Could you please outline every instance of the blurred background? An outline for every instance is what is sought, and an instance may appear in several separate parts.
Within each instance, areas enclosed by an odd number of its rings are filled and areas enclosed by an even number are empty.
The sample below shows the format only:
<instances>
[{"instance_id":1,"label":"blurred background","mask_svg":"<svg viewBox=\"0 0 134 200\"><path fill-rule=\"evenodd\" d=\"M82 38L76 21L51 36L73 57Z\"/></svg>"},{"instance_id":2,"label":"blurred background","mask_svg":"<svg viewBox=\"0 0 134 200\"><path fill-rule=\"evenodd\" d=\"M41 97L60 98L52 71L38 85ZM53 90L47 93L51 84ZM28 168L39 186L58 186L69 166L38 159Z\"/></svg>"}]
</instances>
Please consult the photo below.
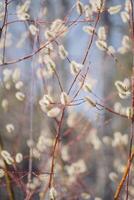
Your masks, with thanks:
<instances>
[{"instance_id":1,"label":"blurred background","mask_svg":"<svg viewBox=\"0 0 134 200\"><path fill-rule=\"evenodd\" d=\"M25 199L25 194L19 184L19 179L34 193L31 199L49 199L48 191L44 197L44 192L49 180L52 157L53 144L55 140L57 125L59 118L50 118L40 107L39 102L46 93L52 96L55 102L59 102L61 93L56 74L51 72L47 67L47 60L49 56L55 61L57 73L64 91L68 91L75 76L70 71L70 61L74 61L82 63L88 45L93 35L88 34L83 31L83 27L89 25L94 27L97 16L97 12L91 10L92 1L81 1L85 7L87 6L91 13L79 15L75 5L77 1L71 0L9 0L7 8L6 18L0 41L0 134L0 149L8 151L14 159L17 153L22 153L23 157L23 161L14 165L8 165L1 156L0 165L2 169L3 167L13 175L8 177L8 173L0 178L0 199L5 200L20 199ZM61 130L61 141L57 148L53 185L58 194L56 199L63 200L82 200L86 199L97 200L112 200L125 168L127 161L129 149L130 121L126 118L107 111L106 109L100 106L96 107L90 107L87 103L83 103L75 106L68 106L65 112ZM115 49L114 56L108 55L107 51L100 51L95 42L98 34L94 34L93 41L81 75L76 81L69 95L73 97L80 86L81 80L88 68L87 80L92 86L92 92L88 93L81 89L77 99L81 99L88 95L95 101L125 115L126 109L131 103L131 95L126 99L121 99L118 94L115 84L117 80L122 81L130 79L132 66L132 58L131 49L125 51L121 50L123 37L130 34L129 23L123 23L121 12L125 12L127 1L123 0L118 1L106 0L104 12L100 13L100 18L96 29L96 33L100 27L105 27L107 39L106 40L108 46L112 46ZM38 51L49 39L47 32L51 27L55 19L59 19L63 21L63 29L67 29L66 33L49 42L45 47ZM61 43L69 53L67 59L61 59L58 53L58 48ZM0 0L0 22L2 28L5 15L5 1ZM117 5L121 5L121 11L114 15L110 15L107 10L111 6ZM27 186L29 166L29 158L31 154L32 149L32 172L31 183ZM131 199L134 199L133 178L131 174L129 194ZM121 195L121 199L125 199L125 185ZM12 191L12 199L7 191Z\"/></svg>"}]
</instances>

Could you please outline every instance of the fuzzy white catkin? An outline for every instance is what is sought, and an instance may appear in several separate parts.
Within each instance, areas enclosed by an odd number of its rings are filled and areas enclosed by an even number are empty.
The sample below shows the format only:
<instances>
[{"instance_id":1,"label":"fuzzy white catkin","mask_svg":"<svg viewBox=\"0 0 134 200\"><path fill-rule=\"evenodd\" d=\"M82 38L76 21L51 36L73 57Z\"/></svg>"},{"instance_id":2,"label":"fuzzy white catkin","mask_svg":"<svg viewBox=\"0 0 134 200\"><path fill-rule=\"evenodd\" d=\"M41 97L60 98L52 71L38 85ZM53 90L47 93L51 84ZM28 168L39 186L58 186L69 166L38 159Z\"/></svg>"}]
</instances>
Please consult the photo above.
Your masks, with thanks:
<instances>
[{"instance_id":1,"label":"fuzzy white catkin","mask_svg":"<svg viewBox=\"0 0 134 200\"><path fill-rule=\"evenodd\" d=\"M87 92L91 93L92 91L92 85L90 84L85 83L83 87L83 89L86 93Z\"/></svg>"},{"instance_id":2,"label":"fuzzy white catkin","mask_svg":"<svg viewBox=\"0 0 134 200\"><path fill-rule=\"evenodd\" d=\"M76 75L78 72L79 74L79 72L83 67L83 65L76 62L77 61L72 61L70 65L70 68L71 74Z\"/></svg>"},{"instance_id":3,"label":"fuzzy white catkin","mask_svg":"<svg viewBox=\"0 0 134 200\"><path fill-rule=\"evenodd\" d=\"M93 34L95 30L94 27L90 26L83 26L83 31L89 34L90 35L92 35Z\"/></svg>"},{"instance_id":4,"label":"fuzzy white catkin","mask_svg":"<svg viewBox=\"0 0 134 200\"><path fill-rule=\"evenodd\" d=\"M81 194L82 199L85 200L89 200L91 197L92 196L88 193L84 192Z\"/></svg>"},{"instance_id":5,"label":"fuzzy white catkin","mask_svg":"<svg viewBox=\"0 0 134 200\"><path fill-rule=\"evenodd\" d=\"M96 46L101 50L103 51L107 50L107 43L105 41L101 40L97 40L96 42Z\"/></svg>"},{"instance_id":6,"label":"fuzzy white catkin","mask_svg":"<svg viewBox=\"0 0 134 200\"><path fill-rule=\"evenodd\" d=\"M116 81L115 84L116 87L119 92L125 92L126 91L125 84L124 86L123 82L119 81Z\"/></svg>"},{"instance_id":7,"label":"fuzzy white catkin","mask_svg":"<svg viewBox=\"0 0 134 200\"><path fill-rule=\"evenodd\" d=\"M56 36L57 34L62 37L63 36L66 34L68 29L65 25L64 21L60 19L57 19L52 22L54 23L52 23L50 28L52 33Z\"/></svg>"},{"instance_id":8,"label":"fuzzy white catkin","mask_svg":"<svg viewBox=\"0 0 134 200\"><path fill-rule=\"evenodd\" d=\"M109 136L104 136L102 139L102 140L104 144L109 146L110 144L111 146L112 140Z\"/></svg>"},{"instance_id":9,"label":"fuzzy white catkin","mask_svg":"<svg viewBox=\"0 0 134 200\"><path fill-rule=\"evenodd\" d=\"M15 88L18 90L22 88L24 84L22 81L19 81L15 83Z\"/></svg>"},{"instance_id":10,"label":"fuzzy white catkin","mask_svg":"<svg viewBox=\"0 0 134 200\"><path fill-rule=\"evenodd\" d=\"M16 11L18 19L23 20L29 19L30 17L30 16L27 12L30 5L30 1L26 1L24 4L20 5L17 6L17 10Z\"/></svg>"},{"instance_id":11,"label":"fuzzy white catkin","mask_svg":"<svg viewBox=\"0 0 134 200\"><path fill-rule=\"evenodd\" d=\"M15 157L16 163L21 163L23 159L23 155L21 153L17 153Z\"/></svg>"},{"instance_id":12,"label":"fuzzy white catkin","mask_svg":"<svg viewBox=\"0 0 134 200\"><path fill-rule=\"evenodd\" d=\"M0 2L0 11L2 11L3 7L4 6L2 2Z\"/></svg>"},{"instance_id":13,"label":"fuzzy white catkin","mask_svg":"<svg viewBox=\"0 0 134 200\"><path fill-rule=\"evenodd\" d=\"M49 117L53 118L58 116L59 115L61 111L60 108L56 107L55 107L51 109L47 112L48 117Z\"/></svg>"},{"instance_id":14,"label":"fuzzy white catkin","mask_svg":"<svg viewBox=\"0 0 134 200\"><path fill-rule=\"evenodd\" d=\"M4 158L10 156L10 153L8 151L4 150L1 151L1 156Z\"/></svg>"},{"instance_id":15,"label":"fuzzy white catkin","mask_svg":"<svg viewBox=\"0 0 134 200\"><path fill-rule=\"evenodd\" d=\"M54 102L52 96L48 95L45 94L42 99L42 102L47 105L48 105Z\"/></svg>"},{"instance_id":16,"label":"fuzzy white catkin","mask_svg":"<svg viewBox=\"0 0 134 200\"><path fill-rule=\"evenodd\" d=\"M55 35L51 32L53 31L47 30L45 32L45 38L49 40L51 40L54 36Z\"/></svg>"},{"instance_id":17,"label":"fuzzy white catkin","mask_svg":"<svg viewBox=\"0 0 134 200\"><path fill-rule=\"evenodd\" d=\"M134 113L134 111L132 107L127 107L126 110L126 117L127 115L128 119L131 119L133 117Z\"/></svg>"},{"instance_id":18,"label":"fuzzy white catkin","mask_svg":"<svg viewBox=\"0 0 134 200\"><path fill-rule=\"evenodd\" d=\"M95 199L93 200L101 200L103 199L99 197L95 197Z\"/></svg>"},{"instance_id":19,"label":"fuzzy white catkin","mask_svg":"<svg viewBox=\"0 0 134 200\"><path fill-rule=\"evenodd\" d=\"M124 11L122 11L121 14L121 18L124 23L125 23L129 22L130 18L128 12Z\"/></svg>"},{"instance_id":20,"label":"fuzzy white catkin","mask_svg":"<svg viewBox=\"0 0 134 200\"><path fill-rule=\"evenodd\" d=\"M53 140L51 138L47 138L42 135L41 134L36 145L36 148L40 151L38 152L43 152L46 148L47 147L51 147L53 143Z\"/></svg>"},{"instance_id":21,"label":"fuzzy white catkin","mask_svg":"<svg viewBox=\"0 0 134 200\"><path fill-rule=\"evenodd\" d=\"M0 167L5 168L5 164L3 159L1 157L0 159Z\"/></svg>"},{"instance_id":22,"label":"fuzzy white catkin","mask_svg":"<svg viewBox=\"0 0 134 200\"><path fill-rule=\"evenodd\" d=\"M51 59L49 59L46 65L47 65L47 68L53 72L55 71L56 67L56 66L55 62Z\"/></svg>"},{"instance_id":23,"label":"fuzzy white catkin","mask_svg":"<svg viewBox=\"0 0 134 200\"><path fill-rule=\"evenodd\" d=\"M5 84L5 88L8 90L12 89L11 88L11 82L6 82Z\"/></svg>"},{"instance_id":24,"label":"fuzzy white catkin","mask_svg":"<svg viewBox=\"0 0 134 200\"><path fill-rule=\"evenodd\" d=\"M20 92L16 92L15 97L16 95L16 97L19 101L23 101L25 98L25 97L24 93Z\"/></svg>"},{"instance_id":25,"label":"fuzzy white catkin","mask_svg":"<svg viewBox=\"0 0 134 200\"><path fill-rule=\"evenodd\" d=\"M68 53L65 49L63 45L60 45L59 48L59 54L61 59L65 59L68 55Z\"/></svg>"},{"instance_id":26,"label":"fuzzy white catkin","mask_svg":"<svg viewBox=\"0 0 134 200\"><path fill-rule=\"evenodd\" d=\"M120 113L122 108L122 106L120 102L116 102L114 105L114 111Z\"/></svg>"},{"instance_id":27,"label":"fuzzy white catkin","mask_svg":"<svg viewBox=\"0 0 134 200\"><path fill-rule=\"evenodd\" d=\"M32 23L29 27L29 31L30 31L32 35L36 35L36 34L38 31L37 27L34 25Z\"/></svg>"},{"instance_id":28,"label":"fuzzy white catkin","mask_svg":"<svg viewBox=\"0 0 134 200\"><path fill-rule=\"evenodd\" d=\"M108 10L109 14L113 15L118 13L118 11L119 13L121 9L121 5L117 5L115 6L111 6Z\"/></svg>"},{"instance_id":29,"label":"fuzzy white catkin","mask_svg":"<svg viewBox=\"0 0 134 200\"><path fill-rule=\"evenodd\" d=\"M54 99L53 101L52 96L48 95L44 95L42 99L40 101L40 105L43 106L45 105L47 108L51 108L52 104L54 104Z\"/></svg>"},{"instance_id":30,"label":"fuzzy white catkin","mask_svg":"<svg viewBox=\"0 0 134 200\"><path fill-rule=\"evenodd\" d=\"M84 6L85 18L88 19L92 17L92 10L91 5L86 5Z\"/></svg>"},{"instance_id":31,"label":"fuzzy white catkin","mask_svg":"<svg viewBox=\"0 0 134 200\"><path fill-rule=\"evenodd\" d=\"M81 15L84 11L84 7L83 3L79 0L77 0L76 5L76 9L78 14Z\"/></svg>"},{"instance_id":32,"label":"fuzzy white catkin","mask_svg":"<svg viewBox=\"0 0 134 200\"><path fill-rule=\"evenodd\" d=\"M55 188L53 186L51 189L50 187L49 195L49 199L51 200L55 200L57 196L57 192Z\"/></svg>"},{"instance_id":33,"label":"fuzzy white catkin","mask_svg":"<svg viewBox=\"0 0 134 200\"><path fill-rule=\"evenodd\" d=\"M131 92L129 90L129 86L127 82L116 81L115 84L116 87L118 92L119 97L123 99L128 98L126 97L130 96Z\"/></svg>"},{"instance_id":34,"label":"fuzzy white catkin","mask_svg":"<svg viewBox=\"0 0 134 200\"><path fill-rule=\"evenodd\" d=\"M129 13L131 10L131 4L130 0L126 0L125 5L125 11L127 11Z\"/></svg>"},{"instance_id":35,"label":"fuzzy white catkin","mask_svg":"<svg viewBox=\"0 0 134 200\"><path fill-rule=\"evenodd\" d=\"M1 106L5 112L8 110L8 106L9 104L7 99L3 99L1 103Z\"/></svg>"},{"instance_id":36,"label":"fuzzy white catkin","mask_svg":"<svg viewBox=\"0 0 134 200\"><path fill-rule=\"evenodd\" d=\"M8 165L12 165L14 162L13 158L11 156L9 157L8 157L4 159Z\"/></svg>"},{"instance_id":37,"label":"fuzzy white catkin","mask_svg":"<svg viewBox=\"0 0 134 200\"><path fill-rule=\"evenodd\" d=\"M131 47L131 42L130 38L126 35L124 35L122 40L122 44L126 49L130 49Z\"/></svg>"},{"instance_id":38,"label":"fuzzy white catkin","mask_svg":"<svg viewBox=\"0 0 134 200\"><path fill-rule=\"evenodd\" d=\"M26 143L28 144L26 145L30 148L33 148L35 144L33 140L32 139L28 139Z\"/></svg>"},{"instance_id":39,"label":"fuzzy white catkin","mask_svg":"<svg viewBox=\"0 0 134 200\"><path fill-rule=\"evenodd\" d=\"M19 68L16 68L12 74L12 78L13 82L16 82L20 80L20 78L21 72Z\"/></svg>"},{"instance_id":40,"label":"fuzzy white catkin","mask_svg":"<svg viewBox=\"0 0 134 200\"><path fill-rule=\"evenodd\" d=\"M27 186L27 188L34 191L36 188L36 186L33 181L32 182L28 182L26 186Z\"/></svg>"},{"instance_id":41,"label":"fuzzy white catkin","mask_svg":"<svg viewBox=\"0 0 134 200\"><path fill-rule=\"evenodd\" d=\"M46 113L47 112L51 109L51 105L48 104L47 106L42 99L39 101L39 102L41 110Z\"/></svg>"},{"instance_id":42,"label":"fuzzy white catkin","mask_svg":"<svg viewBox=\"0 0 134 200\"><path fill-rule=\"evenodd\" d=\"M4 170L2 169L0 169L0 178L3 178L5 174Z\"/></svg>"},{"instance_id":43,"label":"fuzzy white catkin","mask_svg":"<svg viewBox=\"0 0 134 200\"><path fill-rule=\"evenodd\" d=\"M105 0L94 0L90 1L90 2L92 6L92 10L95 12L99 12L98 11L102 12L104 9L105 4Z\"/></svg>"},{"instance_id":44,"label":"fuzzy white catkin","mask_svg":"<svg viewBox=\"0 0 134 200\"><path fill-rule=\"evenodd\" d=\"M112 141L112 146L115 147L122 146L126 146L128 143L128 135L126 134L123 135L119 132L115 132L114 135L114 137Z\"/></svg>"},{"instance_id":45,"label":"fuzzy white catkin","mask_svg":"<svg viewBox=\"0 0 134 200\"><path fill-rule=\"evenodd\" d=\"M52 90L51 86L50 89L48 86L48 92L49 94L44 94L43 98L44 102L45 100L49 102L50 103L54 103L54 98L52 94L49 93L51 93L51 88Z\"/></svg>"},{"instance_id":46,"label":"fuzzy white catkin","mask_svg":"<svg viewBox=\"0 0 134 200\"><path fill-rule=\"evenodd\" d=\"M130 92L129 91L127 92L121 92L123 93L119 92L118 94L121 99L125 99L129 97L130 96Z\"/></svg>"},{"instance_id":47,"label":"fuzzy white catkin","mask_svg":"<svg viewBox=\"0 0 134 200\"><path fill-rule=\"evenodd\" d=\"M114 47L113 46L109 46L107 51L108 55L112 55L116 53L114 52L116 52Z\"/></svg>"},{"instance_id":48,"label":"fuzzy white catkin","mask_svg":"<svg viewBox=\"0 0 134 200\"><path fill-rule=\"evenodd\" d=\"M114 172L110 172L109 174L109 178L110 180L115 182L116 180L117 182L118 177L116 173Z\"/></svg>"},{"instance_id":49,"label":"fuzzy white catkin","mask_svg":"<svg viewBox=\"0 0 134 200\"><path fill-rule=\"evenodd\" d=\"M8 165L12 165L14 162L14 161L9 152L5 150L2 150L1 153L1 155L5 161Z\"/></svg>"},{"instance_id":50,"label":"fuzzy white catkin","mask_svg":"<svg viewBox=\"0 0 134 200\"><path fill-rule=\"evenodd\" d=\"M15 129L13 124L7 124L6 127L6 129L8 133L12 133L14 130Z\"/></svg>"},{"instance_id":51,"label":"fuzzy white catkin","mask_svg":"<svg viewBox=\"0 0 134 200\"><path fill-rule=\"evenodd\" d=\"M118 51L118 53L122 54L122 55L128 52L128 48L127 50L126 48L122 46L123 47L119 47L117 51Z\"/></svg>"},{"instance_id":52,"label":"fuzzy white catkin","mask_svg":"<svg viewBox=\"0 0 134 200\"><path fill-rule=\"evenodd\" d=\"M9 69L7 68L3 70L3 79L4 83L8 82L9 80L10 82L12 71Z\"/></svg>"},{"instance_id":53,"label":"fuzzy white catkin","mask_svg":"<svg viewBox=\"0 0 134 200\"><path fill-rule=\"evenodd\" d=\"M60 96L60 98L61 104L65 105L69 103L69 97L66 92L62 92Z\"/></svg>"},{"instance_id":54,"label":"fuzzy white catkin","mask_svg":"<svg viewBox=\"0 0 134 200\"><path fill-rule=\"evenodd\" d=\"M98 32L98 36L99 40L106 40L107 36L106 35L106 31L105 27L101 26L100 28L99 26Z\"/></svg>"},{"instance_id":55,"label":"fuzzy white catkin","mask_svg":"<svg viewBox=\"0 0 134 200\"><path fill-rule=\"evenodd\" d=\"M77 174L86 172L87 168L85 161L82 159L80 159L71 165L74 167L75 173L77 173Z\"/></svg>"},{"instance_id":56,"label":"fuzzy white catkin","mask_svg":"<svg viewBox=\"0 0 134 200\"><path fill-rule=\"evenodd\" d=\"M45 35L46 39L50 40L54 37L57 37L58 34L58 37L64 37L68 30L68 29L65 25L64 21L60 19L57 19L53 21L51 25L50 29L48 29L45 31Z\"/></svg>"},{"instance_id":57,"label":"fuzzy white catkin","mask_svg":"<svg viewBox=\"0 0 134 200\"><path fill-rule=\"evenodd\" d=\"M70 160L69 149L67 145L63 145L65 146L62 146L61 155L62 159L65 161L69 161Z\"/></svg>"},{"instance_id":58,"label":"fuzzy white catkin","mask_svg":"<svg viewBox=\"0 0 134 200\"><path fill-rule=\"evenodd\" d=\"M128 89L130 89L131 83L129 78L125 78L124 81L125 87Z\"/></svg>"},{"instance_id":59,"label":"fuzzy white catkin","mask_svg":"<svg viewBox=\"0 0 134 200\"><path fill-rule=\"evenodd\" d=\"M40 159L41 155L41 154L38 149L34 148L33 148L32 152L33 150L33 157L37 159Z\"/></svg>"}]
</instances>

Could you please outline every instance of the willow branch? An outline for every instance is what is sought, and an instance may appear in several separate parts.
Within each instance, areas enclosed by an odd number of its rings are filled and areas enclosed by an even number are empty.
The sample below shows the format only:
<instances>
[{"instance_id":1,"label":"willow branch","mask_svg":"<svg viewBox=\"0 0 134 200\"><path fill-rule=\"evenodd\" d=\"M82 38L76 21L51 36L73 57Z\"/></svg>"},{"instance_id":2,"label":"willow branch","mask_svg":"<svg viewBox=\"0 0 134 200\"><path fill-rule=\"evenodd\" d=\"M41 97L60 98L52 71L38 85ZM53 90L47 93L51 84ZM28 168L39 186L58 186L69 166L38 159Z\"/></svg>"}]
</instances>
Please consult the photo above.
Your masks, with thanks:
<instances>
[{"instance_id":1,"label":"willow branch","mask_svg":"<svg viewBox=\"0 0 134 200\"><path fill-rule=\"evenodd\" d=\"M129 173L132 161L133 161L134 156L134 152L133 152L129 160L128 159L128 163L125 170L122 178L119 184L114 197L114 200L118 200L123 186Z\"/></svg>"}]
</instances>

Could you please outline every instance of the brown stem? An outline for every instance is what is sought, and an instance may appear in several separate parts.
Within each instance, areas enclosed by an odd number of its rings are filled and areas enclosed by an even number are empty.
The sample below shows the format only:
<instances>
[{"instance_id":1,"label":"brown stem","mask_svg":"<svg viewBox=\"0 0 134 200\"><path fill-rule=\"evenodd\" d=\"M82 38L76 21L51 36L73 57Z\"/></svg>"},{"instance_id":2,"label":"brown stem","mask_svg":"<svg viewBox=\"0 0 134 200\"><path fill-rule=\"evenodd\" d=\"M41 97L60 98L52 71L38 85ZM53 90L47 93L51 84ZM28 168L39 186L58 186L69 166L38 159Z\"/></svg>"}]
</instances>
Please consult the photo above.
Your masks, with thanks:
<instances>
[{"instance_id":1,"label":"brown stem","mask_svg":"<svg viewBox=\"0 0 134 200\"><path fill-rule=\"evenodd\" d=\"M128 163L125 170L122 178L119 184L114 197L114 200L118 200L123 186L129 173L132 161L133 161L134 155L134 151L128 161Z\"/></svg>"},{"instance_id":2,"label":"brown stem","mask_svg":"<svg viewBox=\"0 0 134 200\"><path fill-rule=\"evenodd\" d=\"M62 111L61 118L58 125L57 132L53 147L52 153L52 157L51 166L49 179L48 184L41 196L41 198L40 196L41 200L44 200L45 198L46 193L48 190L49 189L52 187L52 183L54 174L55 161L56 157L56 148L58 144L60 141L61 132L61 128L64 116L65 108L65 106Z\"/></svg>"},{"instance_id":3,"label":"brown stem","mask_svg":"<svg viewBox=\"0 0 134 200\"><path fill-rule=\"evenodd\" d=\"M101 104L97 102L97 105L103 108L109 112L117 115L121 117L123 117L127 119L129 118L125 115L119 113L110 108L105 105Z\"/></svg>"},{"instance_id":4,"label":"brown stem","mask_svg":"<svg viewBox=\"0 0 134 200\"><path fill-rule=\"evenodd\" d=\"M7 192L9 199L10 200L14 200L15 198L14 197L14 193L11 185L11 181L10 176L9 177L7 170L8 172L8 168L6 163L5 162L4 160L5 167L4 171L5 169L5 174L6 186ZM3 148L3 144L1 136L0 137L0 152L1 152Z\"/></svg>"},{"instance_id":5,"label":"brown stem","mask_svg":"<svg viewBox=\"0 0 134 200\"><path fill-rule=\"evenodd\" d=\"M4 24L6 24L8 15L8 2L9 1L5 0L5 11L3 23L2 29L2 31L5 25L4 40L3 51L3 58L2 62L4 63L5 58L5 54L6 48L5 49L6 41L7 29L7 25Z\"/></svg>"},{"instance_id":6,"label":"brown stem","mask_svg":"<svg viewBox=\"0 0 134 200\"><path fill-rule=\"evenodd\" d=\"M93 42L94 39L94 36L95 36L95 31L100 18L100 14L101 14L101 7L97 15L96 22L95 22L93 33L91 37L88 47L87 47L86 53L85 53L83 61L82 61L82 64L84 65L86 61L88 54L89 54L89 51ZM101 6L102 7L102 6Z\"/></svg>"},{"instance_id":7,"label":"brown stem","mask_svg":"<svg viewBox=\"0 0 134 200\"><path fill-rule=\"evenodd\" d=\"M59 143L60 139L61 131L61 127L63 120L65 108L63 108L60 122L59 123L59 124L56 137L55 140L53 148L52 156L52 160L50 173L49 184L48 185L50 189L52 186L52 181L54 173L55 159L56 148L58 143Z\"/></svg>"}]
</instances>

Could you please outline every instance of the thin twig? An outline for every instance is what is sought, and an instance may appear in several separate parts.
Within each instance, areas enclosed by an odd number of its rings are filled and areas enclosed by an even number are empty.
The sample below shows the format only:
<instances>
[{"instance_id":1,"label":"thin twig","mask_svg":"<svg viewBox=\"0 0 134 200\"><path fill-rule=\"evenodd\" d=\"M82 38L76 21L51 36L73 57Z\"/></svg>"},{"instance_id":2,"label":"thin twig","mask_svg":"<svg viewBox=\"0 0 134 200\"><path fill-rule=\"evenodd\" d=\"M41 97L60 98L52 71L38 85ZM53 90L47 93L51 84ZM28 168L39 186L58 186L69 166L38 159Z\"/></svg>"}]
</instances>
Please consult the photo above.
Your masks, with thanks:
<instances>
[{"instance_id":1,"label":"thin twig","mask_svg":"<svg viewBox=\"0 0 134 200\"><path fill-rule=\"evenodd\" d=\"M54 173L55 159L55 155L57 144L59 143L61 134L61 128L64 116L65 108L63 108L62 112L61 117L58 128L57 133L54 144L52 154L51 171L50 169L49 185L48 183L50 189L52 186L52 182Z\"/></svg>"},{"instance_id":2,"label":"thin twig","mask_svg":"<svg viewBox=\"0 0 134 200\"><path fill-rule=\"evenodd\" d=\"M7 174L8 168L8 167L5 161L3 159L5 166L4 170L5 172L5 176L6 184L7 192L9 199L10 200L14 200L14 194L13 189L11 183L11 179L8 173ZM1 152L3 148L3 144L1 136L0 137L0 152Z\"/></svg>"},{"instance_id":3,"label":"thin twig","mask_svg":"<svg viewBox=\"0 0 134 200\"><path fill-rule=\"evenodd\" d=\"M8 2L9 1L5 0L5 11L3 23L2 29L2 31L5 25L5 28L4 38L3 49L3 57L2 62L4 63L5 59L5 55L6 47L5 49L6 45L6 41L7 29L7 25L4 24L6 24L7 20L8 12Z\"/></svg>"},{"instance_id":4,"label":"thin twig","mask_svg":"<svg viewBox=\"0 0 134 200\"><path fill-rule=\"evenodd\" d=\"M122 178L119 184L115 194L114 196L114 200L119 200L119 197L123 186L129 173L132 161L133 161L134 155L134 151L128 161L128 163L125 170Z\"/></svg>"},{"instance_id":5,"label":"thin twig","mask_svg":"<svg viewBox=\"0 0 134 200\"><path fill-rule=\"evenodd\" d=\"M96 21L94 26L93 34L92 34L91 39L90 38L89 44L87 48L85 55L84 56L82 63L84 65L86 61L87 57L89 53L89 51L93 42L93 40L95 35L95 31L100 18L100 14L101 14L101 7L97 15ZM101 6L102 7L102 6Z\"/></svg>"}]
</instances>

